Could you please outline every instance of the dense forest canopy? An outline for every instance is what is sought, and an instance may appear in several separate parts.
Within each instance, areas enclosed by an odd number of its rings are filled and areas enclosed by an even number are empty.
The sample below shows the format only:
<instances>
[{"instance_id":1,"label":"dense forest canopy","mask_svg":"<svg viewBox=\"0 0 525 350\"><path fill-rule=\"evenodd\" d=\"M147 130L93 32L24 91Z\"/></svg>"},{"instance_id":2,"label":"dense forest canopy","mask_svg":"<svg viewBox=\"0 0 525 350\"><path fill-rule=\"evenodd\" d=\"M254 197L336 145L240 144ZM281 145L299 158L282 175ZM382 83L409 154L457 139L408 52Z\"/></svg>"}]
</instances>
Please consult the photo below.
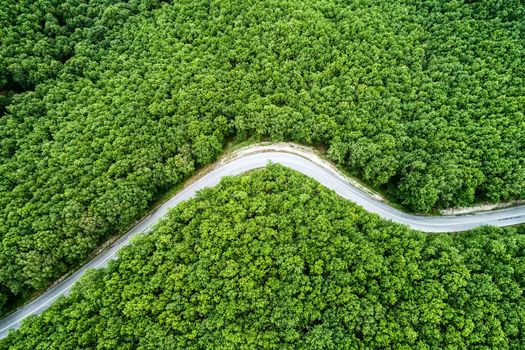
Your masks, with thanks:
<instances>
[{"instance_id":1,"label":"dense forest canopy","mask_svg":"<svg viewBox=\"0 0 525 350\"><path fill-rule=\"evenodd\" d=\"M182 0L168 3L155 0L6 0L0 2L0 252L0 305L7 299L28 294L43 287L89 255L105 239L129 226L159 194L191 175L196 167L211 162L221 153L228 137L295 141L327 146L329 157L409 208L423 213L434 208L471 204L477 200L498 201L525 197L525 66L524 62L525 4L521 1L376 0L238 1Z\"/></svg>"},{"instance_id":2,"label":"dense forest canopy","mask_svg":"<svg viewBox=\"0 0 525 350\"><path fill-rule=\"evenodd\" d=\"M313 180L280 166L273 166L241 177L224 179L218 187L201 192L197 198L179 205L149 234L139 237L105 270L93 270L80 281L67 298L61 298L41 316L32 318L0 344L0 349L263 349L521 349L525 341L525 236L514 229L485 228L461 235L445 234L427 235L381 219L342 199Z\"/></svg>"}]
</instances>

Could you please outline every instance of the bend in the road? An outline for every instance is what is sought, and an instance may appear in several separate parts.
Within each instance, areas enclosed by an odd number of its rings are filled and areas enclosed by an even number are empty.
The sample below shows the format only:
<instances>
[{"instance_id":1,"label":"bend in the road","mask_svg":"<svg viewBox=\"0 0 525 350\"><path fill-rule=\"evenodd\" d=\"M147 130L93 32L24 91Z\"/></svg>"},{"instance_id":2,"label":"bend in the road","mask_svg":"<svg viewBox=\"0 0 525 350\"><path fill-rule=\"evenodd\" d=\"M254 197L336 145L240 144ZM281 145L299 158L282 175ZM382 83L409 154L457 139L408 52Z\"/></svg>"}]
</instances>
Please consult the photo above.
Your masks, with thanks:
<instances>
[{"instance_id":1,"label":"bend in the road","mask_svg":"<svg viewBox=\"0 0 525 350\"><path fill-rule=\"evenodd\" d=\"M32 301L0 321L0 339L4 338L11 329L16 329L26 317L40 313L46 309L59 297L67 294L73 285L84 273L87 269L105 267L110 260L115 258L118 250L129 243L130 239L139 234L148 231L173 207L185 200L192 198L201 189L214 186L225 176L232 176L239 175L248 171L264 167L270 162L284 165L316 180L326 187L335 191L338 195L359 205L369 212L374 213L385 219L410 226L411 228L427 232L450 232L463 231L484 225L505 226L525 223L525 206L511 208L460 216L440 216L436 217L415 215L402 212L389 206L368 193L357 187L346 177L331 165L313 153L300 147L291 145L270 145L266 146L254 146L238 151L231 157L218 163L211 171L192 183L140 221L128 232L110 247L73 274Z\"/></svg>"}]
</instances>

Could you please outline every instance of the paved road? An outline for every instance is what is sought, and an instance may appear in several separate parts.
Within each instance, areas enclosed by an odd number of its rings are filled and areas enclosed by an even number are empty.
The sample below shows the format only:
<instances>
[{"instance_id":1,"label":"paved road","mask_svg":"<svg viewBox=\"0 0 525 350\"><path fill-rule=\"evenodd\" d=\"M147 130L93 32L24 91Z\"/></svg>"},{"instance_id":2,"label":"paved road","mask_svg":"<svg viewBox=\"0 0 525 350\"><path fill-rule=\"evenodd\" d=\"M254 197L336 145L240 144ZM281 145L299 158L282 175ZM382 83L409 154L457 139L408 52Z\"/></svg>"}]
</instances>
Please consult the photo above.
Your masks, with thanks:
<instances>
[{"instance_id":1,"label":"paved road","mask_svg":"<svg viewBox=\"0 0 525 350\"><path fill-rule=\"evenodd\" d=\"M384 218L398 223L405 224L415 229L427 232L449 232L462 231L483 225L505 226L525 223L525 206L497 210L493 211L461 216L438 216L430 217L414 215L402 212L387 205L352 185L345 177L312 153L291 149L276 149L269 146L258 148L255 153L246 152L231 160L225 162L181 191L161 206L151 214L144 218L126 234L105 251L72 275L34 300L0 321L0 339L4 338L11 329L16 329L24 319L31 315L38 314L45 310L57 298L68 293L71 287L87 269L105 267L110 260L114 259L118 250L129 243L130 239L140 233L147 231L165 215L169 209L181 202L194 196L200 189L216 185L222 177L238 175L250 170L265 167L269 162L278 163L293 169L318 181L325 186L333 190L341 196L361 206L368 211L379 215Z\"/></svg>"}]
</instances>

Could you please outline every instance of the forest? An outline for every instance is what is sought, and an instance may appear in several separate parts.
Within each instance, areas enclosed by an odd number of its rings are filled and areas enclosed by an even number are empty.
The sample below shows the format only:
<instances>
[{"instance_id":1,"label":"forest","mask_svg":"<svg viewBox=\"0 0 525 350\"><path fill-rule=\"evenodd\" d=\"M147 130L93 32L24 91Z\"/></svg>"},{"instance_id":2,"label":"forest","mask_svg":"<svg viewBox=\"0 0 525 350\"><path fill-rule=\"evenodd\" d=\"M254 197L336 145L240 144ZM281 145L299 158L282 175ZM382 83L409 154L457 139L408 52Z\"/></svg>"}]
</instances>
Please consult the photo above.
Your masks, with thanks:
<instances>
[{"instance_id":1,"label":"forest","mask_svg":"<svg viewBox=\"0 0 525 350\"><path fill-rule=\"evenodd\" d=\"M3 0L0 7L0 314L11 308L15 300L26 299L86 259L103 241L129 228L162 193L192 175L196 169L215 160L223 151L227 140L285 140L325 147L329 158L409 210L427 212L440 208L525 198L525 66L524 62L525 4L521 1L417 0L306 0L230 1L180 0L172 2L156 0Z\"/></svg>"},{"instance_id":2,"label":"forest","mask_svg":"<svg viewBox=\"0 0 525 350\"><path fill-rule=\"evenodd\" d=\"M68 297L63 297L40 316L28 319L21 328L0 342L0 349L336 349L521 349L525 341L525 231L514 228L501 229L488 227L462 234L424 234L384 220L339 197L313 180L278 164L243 176L226 178L217 187L203 191L197 197L178 206L150 233L140 236L103 270L92 270L79 281Z\"/></svg>"}]
</instances>

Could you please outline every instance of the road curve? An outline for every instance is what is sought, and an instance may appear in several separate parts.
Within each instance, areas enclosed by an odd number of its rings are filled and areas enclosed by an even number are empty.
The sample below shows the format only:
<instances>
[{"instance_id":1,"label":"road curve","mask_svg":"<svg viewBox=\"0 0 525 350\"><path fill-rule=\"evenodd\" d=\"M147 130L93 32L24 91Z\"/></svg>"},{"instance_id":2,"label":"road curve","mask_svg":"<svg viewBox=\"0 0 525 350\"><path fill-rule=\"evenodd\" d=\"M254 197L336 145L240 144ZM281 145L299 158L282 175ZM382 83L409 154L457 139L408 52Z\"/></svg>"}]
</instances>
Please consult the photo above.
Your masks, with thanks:
<instances>
[{"instance_id":1,"label":"road curve","mask_svg":"<svg viewBox=\"0 0 525 350\"><path fill-rule=\"evenodd\" d=\"M251 170L264 167L270 162L284 165L316 180L326 187L335 191L338 195L359 205L369 212L377 214L386 219L410 226L411 228L427 232L452 232L463 231L484 225L505 226L525 223L525 206L521 206L461 216L422 216L405 213L391 207L352 184L350 180L312 152L292 145L280 146L269 145L267 146L255 146L239 151L231 157L219 163L209 172L182 190L139 222L128 232L106 250L63 281L54 286L37 298L6 317L0 321L0 339L5 338L10 330L18 328L22 321L29 316L41 313L52 304L54 300L68 293L72 286L84 273L87 269L105 267L110 260L115 258L118 250L129 243L130 239L142 232L146 232L162 218L170 209L181 202L191 198L202 188L215 186L225 176L235 176Z\"/></svg>"}]
</instances>

